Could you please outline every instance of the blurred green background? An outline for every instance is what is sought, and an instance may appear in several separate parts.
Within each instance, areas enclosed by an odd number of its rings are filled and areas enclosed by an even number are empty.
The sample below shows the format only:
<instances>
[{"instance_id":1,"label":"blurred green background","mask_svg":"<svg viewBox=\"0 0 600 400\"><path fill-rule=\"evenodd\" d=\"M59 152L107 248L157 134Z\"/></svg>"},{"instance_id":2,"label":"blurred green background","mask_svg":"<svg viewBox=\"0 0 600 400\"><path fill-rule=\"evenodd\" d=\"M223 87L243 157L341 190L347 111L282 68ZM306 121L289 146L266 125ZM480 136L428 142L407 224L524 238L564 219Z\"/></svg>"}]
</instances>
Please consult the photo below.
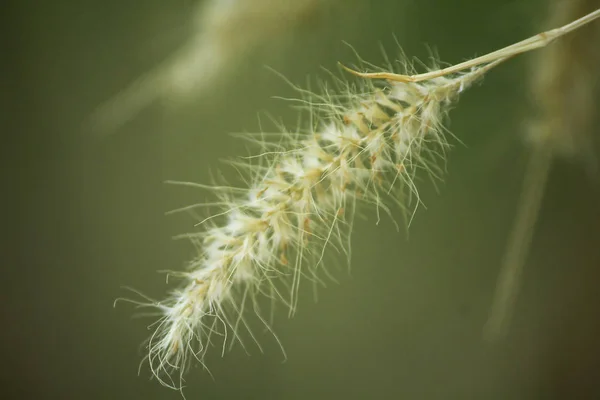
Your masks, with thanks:
<instances>
[{"instance_id":1,"label":"blurred green background","mask_svg":"<svg viewBox=\"0 0 600 400\"><path fill-rule=\"evenodd\" d=\"M121 287L126 284L159 299L172 287L157 270L182 268L193 252L191 244L171 241L173 235L193 230L193 220L183 215L164 217L164 211L205 199L204 193L163 185L165 179L207 182L211 172L224 167L225 176L236 176L218 160L247 154L245 145L227 133L259 130L258 112L266 111L293 126L297 113L275 96L295 97L291 88L263 65L269 65L297 84L325 75L320 67L335 70L337 61L355 62L354 54L342 41L349 41L364 59L381 65L380 42L391 56L397 51L394 34L406 54L427 60L429 45L448 64L498 48L536 33L544 2L456 0L339 1L305 19L283 43L258 49L242 59L225 82L187 102L152 106L112 134L94 139L83 123L98 105L173 53L191 34L190 16L199 4L192 1L75 1L35 2L27 0L11 6L6 64L13 67L14 78L7 79L7 114L15 124L5 131L4 181L16 189L5 196L16 203L5 208L12 231L7 239L2 319L3 357L2 390L5 399L179 399L181 395L149 380L147 367L136 373L151 319L132 319L134 308L124 303L113 309L113 299L128 294ZM264 354L250 344L250 357L238 345L222 359L217 348L205 360L215 379L197 367L187 373L187 399L560 399L584 392L587 398L600 398L600 290L600 193L598 176L588 178L578 164L558 160L553 169L508 338L495 346L481 339L507 237L515 211L527 154L520 138L528 111L526 84L530 54L499 67L481 85L465 93L451 116L450 128L459 139L448 160L448 174L438 193L426 180L419 186L428 210L421 209L406 236L385 220L376 227L373 218L356 222L351 273L337 271L338 282L320 291L318 303L313 302L311 285L304 285L298 312L292 320L281 307L273 326L288 353L286 362L271 335L258 333Z\"/></svg>"}]
</instances>

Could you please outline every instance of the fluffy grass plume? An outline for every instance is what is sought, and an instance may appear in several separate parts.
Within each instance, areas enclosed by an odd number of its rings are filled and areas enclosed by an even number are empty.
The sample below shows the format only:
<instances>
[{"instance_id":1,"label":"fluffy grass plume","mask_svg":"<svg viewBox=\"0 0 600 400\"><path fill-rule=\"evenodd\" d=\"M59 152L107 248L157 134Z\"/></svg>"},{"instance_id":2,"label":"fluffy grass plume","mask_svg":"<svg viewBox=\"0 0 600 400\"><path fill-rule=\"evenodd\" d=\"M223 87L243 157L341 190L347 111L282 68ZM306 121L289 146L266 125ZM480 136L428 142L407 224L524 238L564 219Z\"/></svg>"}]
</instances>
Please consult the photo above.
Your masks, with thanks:
<instances>
[{"instance_id":1,"label":"fluffy grass plume","mask_svg":"<svg viewBox=\"0 0 600 400\"><path fill-rule=\"evenodd\" d=\"M236 167L249 172L246 187L216 186L185 182L171 182L211 191L217 199L213 203L192 205L179 211L205 206L218 207L220 211L201 221L199 231L185 235L197 247L197 254L186 270L178 273L182 285L162 301L149 301L138 305L156 309L160 316L148 341L146 358L153 373L162 384L174 388L182 387L186 367L195 362L203 364L204 356L212 344L225 350L229 343L238 342L244 344L242 328L247 327L244 309L251 308L270 331L269 325L257 302L257 296L264 295L287 304L291 316L297 308L299 287L304 278L318 282L328 273L323 264L325 252L329 248L349 258L354 213L358 205L365 204L377 209L377 214L390 213L393 204L404 210L409 222L420 202L414 178L422 171L435 178L441 178L444 169L438 166L449 146L444 124L448 111L456 102L460 94L471 87L491 69L515 55L539 48L599 17L598 10L574 22L491 53L447 68L415 75L403 60L401 74L395 73L391 67L360 72L343 67L358 77L353 85L339 79L337 91L323 90L322 95L299 90L306 95L301 102L309 110L310 122L303 130L270 135L265 134L247 135L248 139L262 148L256 156L234 163Z\"/></svg>"},{"instance_id":2,"label":"fluffy grass plume","mask_svg":"<svg viewBox=\"0 0 600 400\"><path fill-rule=\"evenodd\" d=\"M94 111L89 124L100 134L112 133L147 107L157 101L177 101L218 89L218 85L227 82L233 67L241 62L258 47L267 42L273 45L274 38L280 39L289 35L314 14L335 0L209 0L200 2L191 19L191 30L189 38L177 51L160 65L137 79Z\"/></svg>"}]
</instances>

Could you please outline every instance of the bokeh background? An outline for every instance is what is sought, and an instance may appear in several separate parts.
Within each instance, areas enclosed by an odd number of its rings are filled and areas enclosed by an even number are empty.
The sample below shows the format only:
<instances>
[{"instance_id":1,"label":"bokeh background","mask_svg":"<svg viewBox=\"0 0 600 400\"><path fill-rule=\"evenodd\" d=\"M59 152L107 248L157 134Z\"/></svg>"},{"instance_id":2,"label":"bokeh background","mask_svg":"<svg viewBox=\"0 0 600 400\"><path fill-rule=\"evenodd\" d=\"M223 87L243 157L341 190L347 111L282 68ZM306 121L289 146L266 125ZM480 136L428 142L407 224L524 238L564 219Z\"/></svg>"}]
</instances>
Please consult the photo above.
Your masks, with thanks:
<instances>
[{"instance_id":1,"label":"bokeh background","mask_svg":"<svg viewBox=\"0 0 600 400\"><path fill-rule=\"evenodd\" d=\"M433 48L445 62L452 63L499 48L537 32L545 2L457 0L337 1L308 14L284 37L272 38L240 59L225 80L206 93L151 106L114 132L94 136L86 122L97 106L168 57L194 32L191 20L201 1L74 1L36 2L25 0L8 7L5 65L12 68L6 79L8 125L3 138L5 186L6 214L10 228L6 237L1 322L3 360L0 391L5 399L179 399L182 394L159 386L144 367L136 374L151 319L133 319L134 309L125 303L113 308L114 299L127 294L124 284L159 299L172 287L157 270L183 268L193 248L170 237L193 229L193 220L185 215L165 216L165 211L204 199L206 194L162 184L167 179L207 182L212 172L222 169L228 178L236 175L218 160L248 153L244 144L227 133L259 130L259 114L266 111L293 126L298 116L289 104L272 96L297 97L285 82L263 66L268 65L299 85L325 74L320 67L336 71L336 61L355 62L354 54L342 41L348 41L364 59L381 65L380 42L392 57L398 51L394 35L406 54L426 60ZM214 378L196 367L187 374L187 399L529 399L600 398L600 179L566 159L554 164L508 338L497 344L484 343L482 335L507 237L512 223L528 152L523 144L523 122L529 115L526 85L530 55L524 55L490 73L483 84L465 93L451 117L450 129L461 139L449 156L447 180L437 190L425 180L419 189L428 209L421 209L407 234L397 232L390 221L358 220L354 236L351 274L344 270L335 273L340 283L321 290L315 304L310 285L304 285L299 310L293 319L280 307L273 327L287 351L287 362L270 334L258 334L265 353L250 345L248 356L239 345L222 358L217 348L206 359Z\"/></svg>"}]
</instances>

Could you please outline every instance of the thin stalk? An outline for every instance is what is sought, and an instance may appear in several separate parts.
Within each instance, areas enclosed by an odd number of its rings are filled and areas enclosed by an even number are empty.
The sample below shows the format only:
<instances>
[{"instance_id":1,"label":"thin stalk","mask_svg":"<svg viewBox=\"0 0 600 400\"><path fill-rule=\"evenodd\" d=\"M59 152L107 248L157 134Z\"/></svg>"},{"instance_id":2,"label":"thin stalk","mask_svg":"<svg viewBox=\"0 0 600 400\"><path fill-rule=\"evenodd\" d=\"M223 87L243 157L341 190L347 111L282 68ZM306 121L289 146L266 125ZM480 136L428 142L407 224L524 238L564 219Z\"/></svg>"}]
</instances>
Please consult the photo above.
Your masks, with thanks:
<instances>
[{"instance_id":1,"label":"thin stalk","mask_svg":"<svg viewBox=\"0 0 600 400\"><path fill-rule=\"evenodd\" d=\"M489 318L484 328L484 337L489 341L496 341L505 336L507 331L520 285L520 279L524 265L528 255L535 227L539 214L545 189L549 174L552 161L552 145L546 140L534 148L529 161L524 179L516 217L504 257Z\"/></svg>"},{"instance_id":2,"label":"thin stalk","mask_svg":"<svg viewBox=\"0 0 600 400\"><path fill-rule=\"evenodd\" d=\"M368 79L385 79L398 82L419 82L455 73L500 59L506 59L527 52L544 47L560 37L566 34L578 29L600 17L600 8L574 21L559 28L540 33L534 36L490 53L449 67L425 73L413 75L404 75L385 72L369 73L362 73L351 69L339 63L347 71L357 76Z\"/></svg>"}]
</instances>

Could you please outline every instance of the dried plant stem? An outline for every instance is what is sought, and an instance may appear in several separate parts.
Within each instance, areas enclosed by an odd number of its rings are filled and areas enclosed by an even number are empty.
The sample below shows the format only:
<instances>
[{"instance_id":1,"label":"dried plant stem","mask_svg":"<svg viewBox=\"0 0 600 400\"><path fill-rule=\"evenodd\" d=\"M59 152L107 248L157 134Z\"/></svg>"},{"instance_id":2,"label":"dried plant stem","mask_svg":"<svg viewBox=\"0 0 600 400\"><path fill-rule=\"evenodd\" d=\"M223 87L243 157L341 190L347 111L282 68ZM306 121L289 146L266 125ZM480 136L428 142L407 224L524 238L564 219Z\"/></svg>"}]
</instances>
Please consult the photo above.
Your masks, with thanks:
<instances>
[{"instance_id":1,"label":"dried plant stem","mask_svg":"<svg viewBox=\"0 0 600 400\"><path fill-rule=\"evenodd\" d=\"M552 161L552 149L550 143L544 143L535 147L532 151L523 184L516 217L505 254L497 284L496 291L489 318L484 329L484 337L490 341L496 341L505 335L517 295L522 272L529 250L542 201Z\"/></svg>"},{"instance_id":2,"label":"dried plant stem","mask_svg":"<svg viewBox=\"0 0 600 400\"><path fill-rule=\"evenodd\" d=\"M588 164L593 164L593 156L589 158L591 139L591 128L596 109L594 79L598 70L598 31L590 27L585 34L581 33L570 40L562 41L536 58L533 67L533 74L530 79L531 90L537 113L529 127L533 144L533 150L521 193L518 209L501 268L489 318L484 330L484 337L490 341L497 341L505 337L515 305L522 273L530 248L535 225L538 217L552 161L560 155L587 156ZM600 5L600 0L550 0L547 25L560 25ZM583 25L571 23L565 26L571 31ZM576 21L590 21L596 11Z\"/></svg>"},{"instance_id":3,"label":"dried plant stem","mask_svg":"<svg viewBox=\"0 0 600 400\"><path fill-rule=\"evenodd\" d=\"M546 46L558 38L579 28L591 22L600 17L600 9L599 9L559 28L540 33L532 37L498 50L476 58L454 65L450 67L415 75L404 75L385 72L367 73L362 73L351 69L342 65L344 69L353 74L360 77L370 79L385 79L398 82L417 82L424 81L452 74L484 64L499 60L503 61L514 56L537 49L541 48Z\"/></svg>"}]
</instances>

